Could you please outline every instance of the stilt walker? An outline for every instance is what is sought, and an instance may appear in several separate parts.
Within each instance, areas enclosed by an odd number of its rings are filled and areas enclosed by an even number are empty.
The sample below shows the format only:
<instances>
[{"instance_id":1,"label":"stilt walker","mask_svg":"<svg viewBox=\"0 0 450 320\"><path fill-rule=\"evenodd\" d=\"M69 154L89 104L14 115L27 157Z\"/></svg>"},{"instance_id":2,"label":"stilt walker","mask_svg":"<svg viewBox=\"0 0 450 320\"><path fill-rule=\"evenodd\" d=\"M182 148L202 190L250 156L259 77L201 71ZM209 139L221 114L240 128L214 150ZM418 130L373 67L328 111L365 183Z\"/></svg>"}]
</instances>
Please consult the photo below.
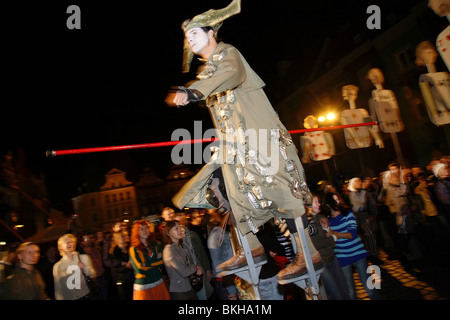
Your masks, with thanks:
<instances>
[{"instance_id":1,"label":"stilt walker","mask_svg":"<svg viewBox=\"0 0 450 320\"><path fill-rule=\"evenodd\" d=\"M168 94L166 101L169 106L182 106L205 99L218 135L220 143L209 162L174 196L173 202L178 208L189 207L205 207L213 205L220 208L236 227L244 240L243 248L238 250L232 258L217 267L219 272L236 272L248 266L253 277L259 264L265 260L265 251L255 235L259 227L272 218L291 220L290 229L298 249L295 261L279 272L278 277L280 281L300 276L320 265L321 261L320 255L311 242L308 232L304 232L301 217L305 215L304 204L311 204L312 198L306 182L304 171L289 133L281 122L263 91L264 83L252 69L237 49L231 45L216 40L216 34L224 20L240 12L240 0L234 0L228 7L218 10L210 10L184 22L182 26L185 36L183 72L187 72L194 54L200 55L205 61L203 69L197 76L197 81ZM295 226L294 219L300 222L300 233ZM249 276L256 287L258 279ZM302 240L298 234L304 235ZM305 246L309 252L304 251Z\"/></svg>"}]
</instances>

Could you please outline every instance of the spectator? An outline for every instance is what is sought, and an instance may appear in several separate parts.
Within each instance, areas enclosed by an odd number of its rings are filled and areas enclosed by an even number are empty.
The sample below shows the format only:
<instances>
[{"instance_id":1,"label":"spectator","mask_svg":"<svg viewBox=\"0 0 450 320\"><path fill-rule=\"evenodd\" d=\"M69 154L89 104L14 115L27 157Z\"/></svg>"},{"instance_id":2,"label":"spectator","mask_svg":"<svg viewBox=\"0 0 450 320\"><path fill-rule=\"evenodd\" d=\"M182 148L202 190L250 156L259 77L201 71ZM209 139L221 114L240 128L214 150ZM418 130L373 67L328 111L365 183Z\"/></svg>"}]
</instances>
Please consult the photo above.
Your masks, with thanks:
<instances>
[{"instance_id":1,"label":"spectator","mask_svg":"<svg viewBox=\"0 0 450 320\"><path fill-rule=\"evenodd\" d=\"M379 190L379 186L378 179L376 178L366 177L362 182L362 189L367 191L367 207L369 214L373 219L376 223L378 211L377 199L377 195Z\"/></svg>"},{"instance_id":2,"label":"spectator","mask_svg":"<svg viewBox=\"0 0 450 320\"><path fill-rule=\"evenodd\" d=\"M138 220L133 225L131 235L130 259L134 272L135 276L133 300L169 300L170 297L163 279L160 269L163 263L162 256L162 249L156 241L156 237L154 232L150 232L150 223L144 220Z\"/></svg>"},{"instance_id":3,"label":"spectator","mask_svg":"<svg viewBox=\"0 0 450 320\"><path fill-rule=\"evenodd\" d=\"M198 232L191 231L188 227L187 219L178 220L178 216L174 219L178 221L184 233L184 237L183 242L190 251L194 263L200 265L203 271L203 285L202 289L196 292L197 296L199 300L207 300L212 296L214 289L211 283L212 277L211 266L211 262L210 257L207 252L208 251L207 247L203 244L202 240L202 236L197 233ZM180 217L184 217L184 214L180 216Z\"/></svg>"},{"instance_id":4,"label":"spectator","mask_svg":"<svg viewBox=\"0 0 450 320\"><path fill-rule=\"evenodd\" d=\"M163 230L163 234L165 245L163 252L163 260L170 282L170 286L169 290L171 300L198 300L197 296L189 281L188 277L194 273L201 276L203 272L201 265L195 265L188 249L183 243L184 234L182 229L177 221L171 220L173 221L167 221Z\"/></svg>"},{"instance_id":5,"label":"spectator","mask_svg":"<svg viewBox=\"0 0 450 320\"><path fill-rule=\"evenodd\" d=\"M189 222L190 226L190 230L193 231L197 232L200 236L206 239L206 233L207 233L206 229L206 225L204 215L198 210L196 209L191 211Z\"/></svg>"},{"instance_id":6,"label":"spectator","mask_svg":"<svg viewBox=\"0 0 450 320\"><path fill-rule=\"evenodd\" d=\"M383 178L383 183L386 190L386 203L390 210L391 214L395 215L396 219L396 224L398 228L398 233L403 234L407 233L406 227L406 223L407 209L408 204L406 196L408 191L405 183L401 181L400 173L400 166L396 163L392 163L388 165L388 170Z\"/></svg>"},{"instance_id":7,"label":"spectator","mask_svg":"<svg viewBox=\"0 0 450 320\"><path fill-rule=\"evenodd\" d=\"M284 300L284 286L279 284L277 275L279 271L283 269L274 258L285 256L285 252L284 248L277 240L275 230L279 228L274 223L272 218L262 226L256 235L266 251L267 263L261 266L261 271L259 275L259 284L258 288L262 300Z\"/></svg>"},{"instance_id":8,"label":"spectator","mask_svg":"<svg viewBox=\"0 0 450 320\"><path fill-rule=\"evenodd\" d=\"M360 178L357 177L350 179L348 186L349 194L348 194L351 207L357 221L357 225L361 231L360 234L365 247L372 259L376 260L377 265L379 261L378 256L378 249L376 241L374 226L374 216L370 214L369 209L368 190L362 188L362 182Z\"/></svg>"},{"instance_id":9,"label":"spectator","mask_svg":"<svg viewBox=\"0 0 450 320\"><path fill-rule=\"evenodd\" d=\"M350 298L349 290L341 267L337 258L334 252L335 244L333 237L327 237L326 233L330 231L327 217L321 213L320 198L318 195L313 195L313 200L311 210L311 215L308 229L312 242L319 252L324 263L324 268L321 277L324 285L328 300L349 300Z\"/></svg>"},{"instance_id":10,"label":"spectator","mask_svg":"<svg viewBox=\"0 0 450 320\"><path fill-rule=\"evenodd\" d=\"M166 207L162 209L161 217L162 217L164 221L170 221L174 220L175 216L175 211L170 207Z\"/></svg>"},{"instance_id":11,"label":"spectator","mask_svg":"<svg viewBox=\"0 0 450 320\"><path fill-rule=\"evenodd\" d=\"M18 243L13 243L9 245L6 248L4 255L0 261L0 265L4 268L0 269L3 274L1 275L0 280L0 284L5 282L6 278L13 273L14 270L17 262L17 255L16 251L19 245Z\"/></svg>"},{"instance_id":12,"label":"spectator","mask_svg":"<svg viewBox=\"0 0 450 320\"><path fill-rule=\"evenodd\" d=\"M434 171L433 169L435 165L440 163L440 159L435 157L433 157L433 158L425 167L426 173L428 177L427 179L429 182L429 184L434 186L436 182L438 179L435 173L435 169Z\"/></svg>"},{"instance_id":13,"label":"spectator","mask_svg":"<svg viewBox=\"0 0 450 320\"><path fill-rule=\"evenodd\" d=\"M133 296L133 291L134 275L129 257L129 245L126 234L123 233L122 229L115 229L113 233L109 232L105 232L105 237L103 241L102 256L104 265L109 271L110 294L112 299L119 300L132 300Z\"/></svg>"},{"instance_id":14,"label":"spectator","mask_svg":"<svg viewBox=\"0 0 450 320\"><path fill-rule=\"evenodd\" d=\"M418 179L420 174L422 174L426 176L426 174L424 170L420 165L416 164L412 166L411 167L411 173L413 177L413 181L414 187L413 185L414 189L419 183Z\"/></svg>"},{"instance_id":15,"label":"spectator","mask_svg":"<svg viewBox=\"0 0 450 320\"><path fill-rule=\"evenodd\" d=\"M208 251L207 249L207 245L206 241L207 237L207 229L206 225L205 216L198 210L192 210L191 215L190 213L190 218L188 221L188 227L191 232L195 232L199 237L206 251Z\"/></svg>"},{"instance_id":16,"label":"spectator","mask_svg":"<svg viewBox=\"0 0 450 320\"><path fill-rule=\"evenodd\" d=\"M394 240L397 234L396 228L395 217L391 214L387 205L386 204L386 189L383 187L384 183L384 178L387 172L381 172L379 175L379 181L377 185L376 198L377 212L377 216L378 228L380 237L379 240L381 240L383 249L390 254L395 255L396 251Z\"/></svg>"},{"instance_id":17,"label":"spectator","mask_svg":"<svg viewBox=\"0 0 450 320\"><path fill-rule=\"evenodd\" d=\"M208 232L207 245L211 257L213 284L214 282L215 294L217 300L236 300L238 295L234 282L234 276L230 275L222 277L218 277L218 273L215 271L217 266L231 258L234 254L230 237L229 226L221 226L222 216L217 209L208 209L208 213L210 216L207 227Z\"/></svg>"},{"instance_id":18,"label":"spectator","mask_svg":"<svg viewBox=\"0 0 450 320\"><path fill-rule=\"evenodd\" d=\"M422 214L426 217L427 224L431 225L432 233L435 240L434 244L438 247L444 248L448 250L449 241L448 234L448 226L447 222L443 216L439 214L438 210L435 204L432 199L432 194L428 188L428 183L426 179L426 175L423 173L418 176L419 183L414 190L415 194L419 195L421 197L423 205Z\"/></svg>"},{"instance_id":19,"label":"spectator","mask_svg":"<svg viewBox=\"0 0 450 320\"><path fill-rule=\"evenodd\" d=\"M18 260L18 264L11 275L7 279L5 285L3 299L8 300L50 300L45 291L45 283L39 271L35 267L39 260L40 256L40 249L37 244L30 242L25 242L18 247L16 252Z\"/></svg>"},{"instance_id":20,"label":"spectator","mask_svg":"<svg viewBox=\"0 0 450 320\"><path fill-rule=\"evenodd\" d=\"M335 192L340 199L341 203L342 206L347 207L350 205L349 195L349 191L350 192L348 188L349 182L349 180L345 180L341 186L341 192Z\"/></svg>"},{"instance_id":21,"label":"spectator","mask_svg":"<svg viewBox=\"0 0 450 320\"><path fill-rule=\"evenodd\" d=\"M375 288L371 289L367 287L368 274L366 273L368 265L366 259L369 254L365 249L357 234L356 219L351 211L347 211L342 207L337 193L326 193L321 206L323 211L329 218L330 231L325 236L331 237L335 240L336 246L335 250L336 256L342 268L350 293L351 299L356 299L356 292L352 269L353 265L355 266L365 290L372 300L378 300L379 296Z\"/></svg>"},{"instance_id":22,"label":"spectator","mask_svg":"<svg viewBox=\"0 0 450 320\"><path fill-rule=\"evenodd\" d=\"M105 270L103 265L102 252L96 247L97 241L95 233L91 232L82 234L82 240L80 245L84 253L88 254L93 264L95 271L96 277L92 280L96 281L101 289L98 295L97 295L91 299L98 300L107 300L107 295L108 291L107 280L105 276Z\"/></svg>"},{"instance_id":23,"label":"spectator","mask_svg":"<svg viewBox=\"0 0 450 320\"><path fill-rule=\"evenodd\" d=\"M95 234L96 238L95 245L95 247L101 251L103 247L105 239L105 235L103 231L102 230L98 230Z\"/></svg>"},{"instance_id":24,"label":"spectator","mask_svg":"<svg viewBox=\"0 0 450 320\"><path fill-rule=\"evenodd\" d=\"M448 163L438 162L432 167L433 173L437 179L435 183L434 190L436 198L437 198L439 207L441 211L445 216L448 222L450 222L450 164Z\"/></svg>"},{"instance_id":25,"label":"spectator","mask_svg":"<svg viewBox=\"0 0 450 320\"><path fill-rule=\"evenodd\" d=\"M161 213L161 217L163 221L161 223L158 227L158 239L162 240L163 238L162 231L165 225L166 221L171 221L175 219L175 211L170 207L164 207Z\"/></svg>"},{"instance_id":26,"label":"spectator","mask_svg":"<svg viewBox=\"0 0 450 320\"><path fill-rule=\"evenodd\" d=\"M45 283L45 288L46 292L50 299L55 300L54 290L53 267L54 265L60 258L58 251L56 247L52 245L52 246L48 247L46 251L45 257L41 258L36 267L40 271Z\"/></svg>"},{"instance_id":27,"label":"spectator","mask_svg":"<svg viewBox=\"0 0 450 320\"><path fill-rule=\"evenodd\" d=\"M391 214L395 216L397 231L397 235L396 250L400 257L405 263L409 260L418 259L422 257L419 247L419 243L414 235L414 219L413 210L416 209L411 197L411 191L409 187L410 178L409 169L400 170L400 167L398 163L390 163L388 166L388 170L383 178L383 186L386 190L386 204L388 207Z\"/></svg>"},{"instance_id":28,"label":"spectator","mask_svg":"<svg viewBox=\"0 0 450 320\"><path fill-rule=\"evenodd\" d=\"M55 300L82 300L89 299L90 292L84 278L83 274L91 277L95 277L95 270L90 257L86 254L80 254L76 250L77 238L72 234L65 234L58 239L58 249L62 258L54 264L53 271L55 294Z\"/></svg>"}]
</instances>

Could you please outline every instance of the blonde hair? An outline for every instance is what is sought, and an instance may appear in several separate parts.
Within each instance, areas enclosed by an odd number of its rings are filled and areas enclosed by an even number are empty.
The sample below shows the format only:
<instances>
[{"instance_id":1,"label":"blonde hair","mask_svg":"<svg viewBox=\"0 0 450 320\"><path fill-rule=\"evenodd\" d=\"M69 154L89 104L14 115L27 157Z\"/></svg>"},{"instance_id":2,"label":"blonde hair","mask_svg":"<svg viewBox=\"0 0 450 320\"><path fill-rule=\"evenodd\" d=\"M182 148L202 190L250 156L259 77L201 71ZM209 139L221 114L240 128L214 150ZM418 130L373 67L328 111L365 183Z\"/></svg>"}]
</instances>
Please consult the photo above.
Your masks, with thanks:
<instances>
[{"instance_id":1,"label":"blonde hair","mask_svg":"<svg viewBox=\"0 0 450 320\"><path fill-rule=\"evenodd\" d=\"M439 172L441 169L446 167L447 166L443 163L440 162L433 165L432 170L433 174L437 177L439 178L441 175L440 176Z\"/></svg>"},{"instance_id":2,"label":"blonde hair","mask_svg":"<svg viewBox=\"0 0 450 320\"><path fill-rule=\"evenodd\" d=\"M61 256L63 256L62 246L70 240L74 241L73 242L76 247L77 239L73 234L65 234L58 239L57 244L58 250Z\"/></svg>"},{"instance_id":3,"label":"blonde hair","mask_svg":"<svg viewBox=\"0 0 450 320\"><path fill-rule=\"evenodd\" d=\"M357 191L357 190L355 186L356 181L358 181L358 179L361 183L361 179L359 177L355 177L349 180L347 189L350 191L354 191L353 192Z\"/></svg>"},{"instance_id":4,"label":"blonde hair","mask_svg":"<svg viewBox=\"0 0 450 320\"><path fill-rule=\"evenodd\" d=\"M16 252L17 255L21 253L21 252L25 250L25 248L31 245L34 245L39 246L36 243L32 242L26 242L21 244L17 247Z\"/></svg>"}]
</instances>

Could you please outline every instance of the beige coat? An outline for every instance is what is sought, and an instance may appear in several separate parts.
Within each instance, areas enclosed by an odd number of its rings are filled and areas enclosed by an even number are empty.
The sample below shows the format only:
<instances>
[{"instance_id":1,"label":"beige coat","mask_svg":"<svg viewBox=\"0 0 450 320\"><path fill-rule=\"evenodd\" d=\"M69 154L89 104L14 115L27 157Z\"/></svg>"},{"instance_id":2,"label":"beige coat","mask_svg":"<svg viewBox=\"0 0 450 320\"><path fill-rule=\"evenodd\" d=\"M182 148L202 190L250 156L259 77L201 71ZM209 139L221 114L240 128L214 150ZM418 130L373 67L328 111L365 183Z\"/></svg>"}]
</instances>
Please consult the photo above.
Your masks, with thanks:
<instances>
[{"instance_id":1,"label":"beige coat","mask_svg":"<svg viewBox=\"0 0 450 320\"><path fill-rule=\"evenodd\" d=\"M297 151L288 132L279 119L263 90L265 84L251 68L238 50L229 44L219 43L196 81L188 88L198 90L205 99L221 142L211 161L174 196L173 201L177 208L207 206L204 196L209 178L214 170L221 167L229 200L234 217L242 233L256 232L257 228L276 215L283 218L294 218L305 213L302 192L306 189L308 194L303 167L298 157Z\"/></svg>"},{"instance_id":2,"label":"beige coat","mask_svg":"<svg viewBox=\"0 0 450 320\"><path fill-rule=\"evenodd\" d=\"M91 258L86 254L80 254L75 251L72 257L65 255L57 262L53 265L53 272L55 295L55 300L75 300L83 298L90 293L90 292L83 275L84 274L92 278L96 277L95 270ZM82 269L73 270L81 262L86 266Z\"/></svg>"}]
</instances>

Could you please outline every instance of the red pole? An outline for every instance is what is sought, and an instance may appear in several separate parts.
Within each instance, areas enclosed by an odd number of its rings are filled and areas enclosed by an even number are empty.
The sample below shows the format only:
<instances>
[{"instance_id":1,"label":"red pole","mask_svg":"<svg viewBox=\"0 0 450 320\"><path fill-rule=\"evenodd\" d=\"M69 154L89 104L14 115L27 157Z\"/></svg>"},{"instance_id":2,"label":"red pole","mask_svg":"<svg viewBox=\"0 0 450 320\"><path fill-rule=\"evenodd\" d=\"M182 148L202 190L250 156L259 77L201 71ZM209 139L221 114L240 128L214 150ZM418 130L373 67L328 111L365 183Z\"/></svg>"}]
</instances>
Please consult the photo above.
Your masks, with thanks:
<instances>
[{"instance_id":1,"label":"red pole","mask_svg":"<svg viewBox=\"0 0 450 320\"><path fill-rule=\"evenodd\" d=\"M141 144L126 145L114 146L102 147L82 148L78 149L56 150L50 150L46 151L46 157L53 157L63 155L89 153L112 151L128 150L133 149L148 148L161 147L174 146L180 144L188 144L203 143L212 142L218 139L213 137L208 139L199 139L185 140L162 142L147 143ZM295 134L313 131L324 131L345 128L353 127L368 126L377 124L377 122L371 122L367 123L364 123L326 127L308 129L304 129L294 130L289 131L290 134Z\"/></svg>"},{"instance_id":2,"label":"red pole","mask_svg":"<svg viewBox=\"0 0 450 320\"><path fill-rule=\"evenodd\" d=\"M133 149L148 148L161 147L172 146L180 144L189 144L207 142L211 142L217 139L215 138L211 138L207 139L201 139L185 140L177 141L159 142L139 144L127 145L100 147L73 149L50 151L46 151L46 157L53 157L61 155L75 154L88 153L102 152L109 151L116 151Z\"/></svg>"}]
</instances>

